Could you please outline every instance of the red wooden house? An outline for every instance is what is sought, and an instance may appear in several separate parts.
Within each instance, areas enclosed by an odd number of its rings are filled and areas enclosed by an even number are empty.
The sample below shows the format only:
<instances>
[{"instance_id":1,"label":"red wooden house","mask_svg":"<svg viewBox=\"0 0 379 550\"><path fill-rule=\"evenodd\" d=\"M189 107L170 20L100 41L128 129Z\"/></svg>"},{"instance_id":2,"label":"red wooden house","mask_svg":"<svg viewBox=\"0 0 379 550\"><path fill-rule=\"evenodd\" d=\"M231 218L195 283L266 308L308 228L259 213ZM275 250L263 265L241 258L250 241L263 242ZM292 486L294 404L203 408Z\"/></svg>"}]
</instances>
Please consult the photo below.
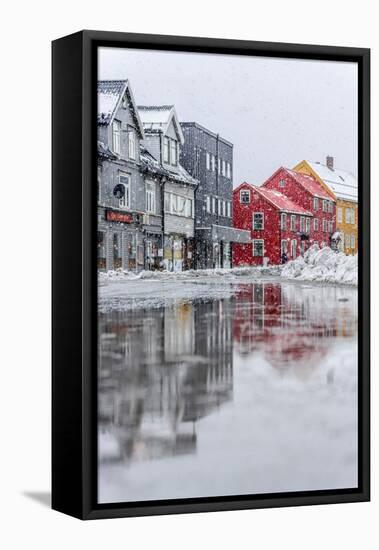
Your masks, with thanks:
<instances>
[{"instance_id":1,"label":"red wooden house","mask_svg":"<svg viewBox=\"0 0 379 550\"><path fill-rule=\"evenodd\" d=\"M233 265L239 266L246 265L262 265L266 263L276 265L281 263L283 253L285 253L288 259L294 259L304 251L304 242L309 239L313 218L311 211L303 207L276 190L252 185L245 182L233 191L233 223L234 227L251 231L252 244L233 244Z\"/></svg>"},{"instance_id":2,"label":"red wooden house","mask_svg":"<svg viewBox=\"0 0 379 550\"><path fill-rule=\"evenodd\" d=\"M299 173L281 166L262 186L263 188L277 191L284 195L306 210L312 212L313 218L309 235L309 239L304 240L303 251L313 244L317 244L322 247L331 245L331 236L335 231L336 223L336 207L335 200L317 180L311 176Z\"/></svg>"}]
</instances>

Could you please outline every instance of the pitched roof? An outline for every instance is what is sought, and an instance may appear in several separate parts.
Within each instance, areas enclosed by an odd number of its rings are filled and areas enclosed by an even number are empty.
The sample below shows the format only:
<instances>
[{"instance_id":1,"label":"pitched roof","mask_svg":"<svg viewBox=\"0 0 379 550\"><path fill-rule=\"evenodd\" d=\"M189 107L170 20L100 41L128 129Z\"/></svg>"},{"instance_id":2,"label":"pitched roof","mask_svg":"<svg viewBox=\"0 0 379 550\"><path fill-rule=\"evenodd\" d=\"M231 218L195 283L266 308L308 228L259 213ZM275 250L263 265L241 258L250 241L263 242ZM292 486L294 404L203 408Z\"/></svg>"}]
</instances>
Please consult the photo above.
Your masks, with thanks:
<instances>
[{"instance_id":1,"label":"pitched roof","mask_svg":"<svg viewBox=\"0 0 379 550\"><path fill-rule=\"evenodd\" d=\"M99 125L107 125L111 123L116 113L126 92L128 98L133 118L142 138L144 137L143 125L140 119L137 107L135 103L132 91L128 80L100 80L97 84L97 98L98 108L97 121Z\"/></svg>"},{"instance_id":2,"label":"pitched roof","mask_svg":"<svg viewBox=\"0 0 379 550\"><path fill-rule=\"evenodd\" d=\"M275 207L282 212L287 212L291 213L304 215L313 216L313 214L294 202L286 196L279 192L278 191L261 186L251 186L252 190L260 195L268 201Z\"/></svg>"},{"instance_id":3,"label":"pitched roof","mask_svg":"<svg viewBox=\"0 0 379 550\"><path fill-rule=\"evenodd\" d=\"M103 142L98 140L97 143L97 153L99 158L108 160L117 158L115 154L110 150L108 146L106 146Z\"/></svg>"},{"instance_id":4,"label":"pitched roof","mask_svg":"<svg viewBox=\"0 0 379 550\"><path fill-rule=\"evenodd\" d=\"M349 200L354 202L358 202L358 182L354 175L346 171L329 167L319 162L312 162L306 161L312 169L325 183L333 192L338 199Z\"/></svg>"},{"instance_id":5,"label":"pitched roof","mask_svg":"<svg viewBox=\"0 0 379 550\"><path fill-rule=\"evenodd\" d=\"M138 110L144 129L147 133L152 132L159 132L165 134L172 120L173 120L179 137L179 142L184 143L184 138L177 114L174 105L152 105L150 106L138 106Z\"/></svg>"},{"instance_id":6,"label":"pitched roof","mask_svg":"<svg viewBox=\"0 0 379 550\"><path fill-rule=\"evenodd\" d=\"M246 189L259 193L262 197L272 204L274 207L283 212L312 216L313 214L294 202L283 194L275 190L267 188L261 185L253 185L247 182L242 182L238 187L233 190L233 193L237 193L241 190Z\"/></svg>"},{"instance_id":7,"label":"pitched roof","mask_svg":"<svg viewBox=\"0 0 379 550\"><path fill-rule=\"evenodd\" d=\"M332 196L328 193L316 179L312 176L306 175L287 168L283 168L284 172L285 171L291 176L305 189L314 196L322 199L333 200Z\"/></svg>"}]
</instances>

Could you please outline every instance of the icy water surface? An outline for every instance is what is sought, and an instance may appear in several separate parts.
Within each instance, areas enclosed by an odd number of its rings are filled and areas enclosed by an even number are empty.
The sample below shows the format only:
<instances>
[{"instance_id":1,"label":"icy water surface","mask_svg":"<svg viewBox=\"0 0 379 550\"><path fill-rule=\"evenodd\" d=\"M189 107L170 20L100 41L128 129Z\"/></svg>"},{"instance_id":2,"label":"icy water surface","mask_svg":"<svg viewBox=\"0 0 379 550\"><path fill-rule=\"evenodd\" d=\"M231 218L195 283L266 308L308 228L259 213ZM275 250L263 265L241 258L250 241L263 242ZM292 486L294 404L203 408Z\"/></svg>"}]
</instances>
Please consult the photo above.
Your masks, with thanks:
<instances>
[{"instance_id":1,"label":"icy water surface","mask_svg":"<svg viewBox=\"0 0 379 550\"><path fill-rule=\"evenodd\" d=\"M174 282L173 299L159 302L156 297L171 291L148 281L123 282L100 289L99 340L99 503L112 502L357 487L357 291L353 288L273 281L240 281L216 286L208 293L201 289L202 281L186 282L181 299L180 288ZM125 297L115 307L114 296Z\"/></svg>"}]
</instances>

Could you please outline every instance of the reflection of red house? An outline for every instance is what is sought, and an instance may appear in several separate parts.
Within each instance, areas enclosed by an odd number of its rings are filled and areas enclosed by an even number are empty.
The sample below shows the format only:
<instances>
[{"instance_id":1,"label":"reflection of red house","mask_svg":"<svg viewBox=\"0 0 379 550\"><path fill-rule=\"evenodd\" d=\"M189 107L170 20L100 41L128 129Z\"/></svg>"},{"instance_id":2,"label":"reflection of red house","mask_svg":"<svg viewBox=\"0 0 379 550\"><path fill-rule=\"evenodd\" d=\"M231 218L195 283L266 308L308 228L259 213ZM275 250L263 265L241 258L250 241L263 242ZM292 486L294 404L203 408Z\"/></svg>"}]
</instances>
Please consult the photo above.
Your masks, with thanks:
<instances>
[{"instance_id":1,"label":"reflection of red house","mask_svg":"<svg viewBox=\"0 0 379 550\"><path fill-rule=\"evenodd\" d=\"M261 186L267 189L274 190L286 196L304 209L311 212L313 216L309 234L309 240L305 240L304 250L309 245L317 243L322 247L330 244L331 235L335 232L335 217L336 211L335 204L335 200L316 179L311 176L305 175L286 168L281 167Z\"/></svg>"},{"instance_id":2,"label":"reflection of red house","mask_svg":"<svg viewBox=\"0 0 379 550\"><path fill-rule=\"evenodd\" d=\"M308 240L312 225L312 212L278 191L264 187L254 186L245 182L235 189L233 193L233 223L234 227L251 231L252 243L246 244L233 244L233 265L261 265L265 263L276 264L280 263L284 251L289 259L295 259L304 249L303 242Z\"/></svg>"}]
</instances>

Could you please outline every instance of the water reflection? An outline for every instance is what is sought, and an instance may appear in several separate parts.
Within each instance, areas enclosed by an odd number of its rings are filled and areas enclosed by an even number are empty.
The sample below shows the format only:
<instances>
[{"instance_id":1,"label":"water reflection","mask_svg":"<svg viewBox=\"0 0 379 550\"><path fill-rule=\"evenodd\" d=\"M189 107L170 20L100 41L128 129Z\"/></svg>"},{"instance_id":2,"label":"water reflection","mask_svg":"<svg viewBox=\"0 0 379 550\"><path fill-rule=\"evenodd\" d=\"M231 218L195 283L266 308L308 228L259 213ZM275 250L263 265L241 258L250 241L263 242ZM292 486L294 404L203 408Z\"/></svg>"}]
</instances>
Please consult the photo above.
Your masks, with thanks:
<instances>
[{"instance_id":1,"label":"water reflection","mask_svg":"<svg viewBox=\"0 0 379 550\"><path fill-rule=\"evenodd\" d=\"M355 338L357 327L356 299L350 290L334 287L311 287L288 284L257 283L237 286L234 297L207 301L199 300L158 309L114 312L99 315L99 440L100 478L112 464L128 469L145 462L198 454L199 427L202 420L213 415L232 403L236 409L244 407L238 401L234 404L233 379L238 380L240 373L236 366L246 359L251 359L249 377L256 357L261 357L282 376L291 373L305 382L325 359L333 344L338 340ZM333 384L334 373L332 368L326 372L325 384ZM214 449L213 460L218 461L218 449ZM128 495L123 493L119 500L128 500ZM244 456L244 449L237 449L236 453ZM251 413L248 409L242 413L247 417ZM246 449L251 444L246 437ZM214 494L223 494L220 489ZM223 430L221 419L219 428Z\"/></svg>"}]
</instances>

